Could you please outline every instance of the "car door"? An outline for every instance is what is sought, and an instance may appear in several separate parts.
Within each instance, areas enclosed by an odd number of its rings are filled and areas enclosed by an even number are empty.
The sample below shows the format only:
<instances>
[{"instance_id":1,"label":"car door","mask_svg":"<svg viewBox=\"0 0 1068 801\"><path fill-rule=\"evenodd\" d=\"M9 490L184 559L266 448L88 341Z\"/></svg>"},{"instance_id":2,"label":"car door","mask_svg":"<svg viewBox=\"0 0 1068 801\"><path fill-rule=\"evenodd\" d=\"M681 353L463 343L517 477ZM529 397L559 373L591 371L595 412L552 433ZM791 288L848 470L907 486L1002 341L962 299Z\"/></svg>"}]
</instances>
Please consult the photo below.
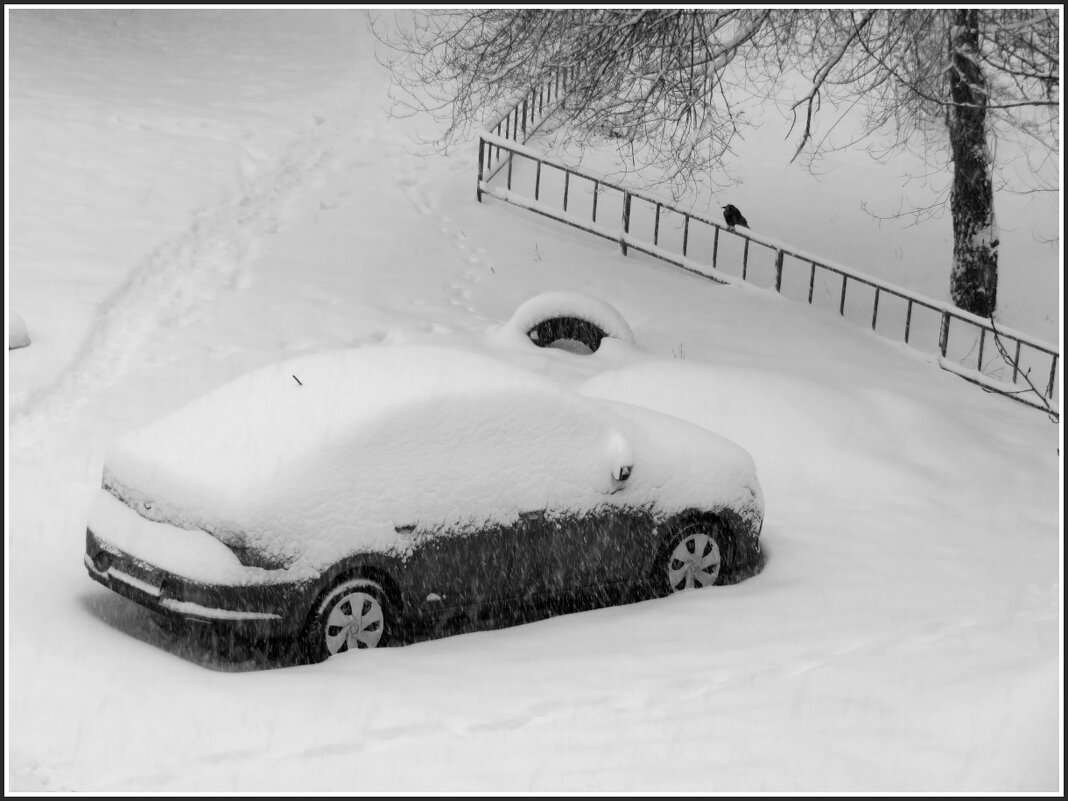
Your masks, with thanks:
<instances>
[{"instance_id":1,"label":"car door","mask_svg":"<svg viewBox=\"0 0 1068 801\"><path fill-rule=\"evenodd\" d=\"M442 528L413 531L411 549L406 561L407 584L414 599L429 606L456 607L496 602L526 588L517 585L513 566L516 560L514 550L519 547L518 521L510 523L502 522L473 527Z\"/></svg>"},{"instance_id":2,"label":"car door","mask_svg":"<svg viewBox=\"0 0 1068 801\"><path fill-rule=\"evenodd\" d=\"M567 472L563 480L548 488L546 512L536 548L526 549L539 558L538 593L548 596L633 579L640 575L652 526L650 516L639 505L630 503L629 482L635 466L635 458L624 423L607 416L603 409L593 405L572 410L578 419L572 430L581 430L584 435L562 438L549 444L545 457L548 465L579 461L581 469ZM575 460L575 448L586 449L585 459Z\"/></svg>"},{"instance_id":3,"label":"car door","mask_svg":"<svg viewBox=\"0 0 1068 801\"><path fill-rule=\"evenodd\" d=\"M503 392L464 398L462 403L437 403L432 415L420 414L419 419L433 421L418 433L432 468L412 464L407 473L414 497L404 503L415 519L404 538L406 584L419 603L431 597L444 606L465 606L524 599L536 594L544 583L542 573L550 543L545 521L552 484L559 478L555 441L567 438L556 424L555 393L541 399L528 393ZM444 506L446 515L418 512ZM445 501L419 505L423 495Z\"/></svg>"},{"instance_id":4,"label":"car door","mask_svg":"<svg viewBox=\"0 0 1068 801\"><path fill-rule=\"evenodd\" d=\"M406 544L408 581L415 599L437 596L448 606L514 601L554 593L583 582L596 567L618 561L613 540L596 520L599 508L626 484L614 474L630 463L629 446L612 415L598 404L550 385L543 391L525 387L515 393L504 391L436 403L432 416L421 413L419 437L429 462L405 468L413 497L404 500L404 508L448 509L446 516L419 516Z\"/></svg>"},{"instance_id":5,"label":"car door","mask_svg":"<svg viewBox=\"0 0 1068 801\"><path fill-rule=\"evenodd\" d=\"M562 569L557 577L559 586L572 590L596 590L622 583L632 583L643 578L653 538L654 523L650 514L640 507L633 507L614 502L588 514L559 520L555 530L555 550Z\"/></svg>"}]
</instances>

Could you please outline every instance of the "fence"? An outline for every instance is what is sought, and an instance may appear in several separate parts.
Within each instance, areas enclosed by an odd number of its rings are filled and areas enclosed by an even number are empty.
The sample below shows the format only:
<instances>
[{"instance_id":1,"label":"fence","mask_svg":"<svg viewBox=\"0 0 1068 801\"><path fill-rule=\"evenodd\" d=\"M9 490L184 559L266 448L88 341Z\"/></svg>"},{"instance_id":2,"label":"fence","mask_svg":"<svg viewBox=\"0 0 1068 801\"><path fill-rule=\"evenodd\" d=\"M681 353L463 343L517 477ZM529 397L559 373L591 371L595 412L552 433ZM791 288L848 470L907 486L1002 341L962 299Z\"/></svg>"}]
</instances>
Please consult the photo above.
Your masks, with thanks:
<instances>
[{"instance_id":1,"label":"fence","mask_svg":"<svg viewBox=\"0 0 1068 801\"><path fill-rule=\"evenodd\" d=\"M909 291L843 266L828 262L770 238L738 232L691 211L553 161L524 145L564 98L573 73L567 72L521 99L498 123L480 134L477 197L490 196L618 243L625 256L631 249L721 283L743 282L763 287L813 305L829 305L841 317L870 326L871 331L937 357L939 366L986 389L1042 410L1059 420L1056 398L1059 353L1049 345L948 304ZM545 196L560 199L558 204L544 201Z\"/></svg>"},{"instance_id":2,"label":"fence","mask_svg":"<svg viewBox=\"0 0 1068 801\"><path fill-rule=\"evenodd\" d=\"M505 142L525 144L552 114L556 106L568 92L567 87L574 74L574 69L559 71L552 82L532 90L529 94L524 96L493 126L484 131ZM480 141L480 150L477 197L482 200L483 184L492 181L506 166L508 171L507 183L511 187L513 160L510 153L508 158L502 158L502 148L491 145L485 150L485 135Z\"/></svg>"}]
</instances>

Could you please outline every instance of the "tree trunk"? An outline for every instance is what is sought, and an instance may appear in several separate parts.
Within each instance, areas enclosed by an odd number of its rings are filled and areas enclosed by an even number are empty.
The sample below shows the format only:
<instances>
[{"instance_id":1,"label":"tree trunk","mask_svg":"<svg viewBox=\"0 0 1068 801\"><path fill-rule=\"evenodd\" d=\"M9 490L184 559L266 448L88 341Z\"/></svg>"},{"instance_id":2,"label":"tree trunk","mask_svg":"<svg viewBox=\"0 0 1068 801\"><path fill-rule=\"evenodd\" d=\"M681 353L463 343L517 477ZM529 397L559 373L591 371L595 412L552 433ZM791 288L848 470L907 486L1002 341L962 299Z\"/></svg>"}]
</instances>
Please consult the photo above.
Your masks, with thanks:
<instances>
[{"instance_id":1,"label":"tree trunk","mask_svg":"<svg viewBox=\"0 0 1068 801\"><path fill-rule=\"evenodd\" d=\"M948 111L948 126L954 169L951 203L954 233L954 247L951 277L951 298L958 307L982 317L992 317L996 306L997 280L998 236L993 206L992 163L986 139L986 109L988 94L978 58L979 37L978 12L974 9L958 9L947 12L953 15L949 31L950 83L951 104Z\"/></svg>"}]
</instances>

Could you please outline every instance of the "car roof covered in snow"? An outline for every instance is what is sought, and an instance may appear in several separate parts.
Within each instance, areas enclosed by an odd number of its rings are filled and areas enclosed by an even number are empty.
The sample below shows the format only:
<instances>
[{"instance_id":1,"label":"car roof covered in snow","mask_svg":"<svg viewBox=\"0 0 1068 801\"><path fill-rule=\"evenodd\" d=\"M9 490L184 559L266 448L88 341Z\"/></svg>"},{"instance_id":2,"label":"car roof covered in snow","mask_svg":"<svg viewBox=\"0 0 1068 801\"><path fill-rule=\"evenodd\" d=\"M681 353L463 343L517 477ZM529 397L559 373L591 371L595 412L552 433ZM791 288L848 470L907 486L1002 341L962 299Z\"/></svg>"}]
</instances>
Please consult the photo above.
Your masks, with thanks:
<instances>
[{"instance_id":1,"label":"car roof covered in snow","mask_svg":"<svg viewBox=\"0 0 1068 801\"><path fill-rule=\"evenodd\" d=\"M494 477L493 460L500 458L502 432L508 432L513 450L558 435L566 420L580 427L598 419L607 424L615 416L603 407L542 376L491 357L445 347L405 345L339 350L304 356L263 367L226 384L115 442L104 463L104 484L143 515L154 514L181 527L202 527L209 530L244 529L267 513L275 518L262 526L293 531L321 514L332 498L358 493L364 500L345 514L365 519L386 509L397 515L422 503L426 514L457 513L483 499L463 499L463 476ZM280 524L281 507L304 508L304 520ZM444 486L461 482L449 498Z\"/></svg>"},{"instance_id":2,"label":"car roof covered in snow","mask_svg":"<svg viewBox=\"0 0 1068 801\"><path fill-rule=\"evenodd\" d=\"M226 464L247 474L269 467L262 457L273 456L295 459L318 449L322 443L352 434L361 428L381 425L387 417L412 404L422 404L449 397L479 398L496 393L545 393L575 397L550 380L497 359L457 349L431 346L381 346L320 352L271 364L236 378L162 418L117 440L109 457L107 466L118 470L125 457L164 460L174 464L189 460L193 469L205 470L209 457L216 469Z\"/></svg>"}]
</instances>

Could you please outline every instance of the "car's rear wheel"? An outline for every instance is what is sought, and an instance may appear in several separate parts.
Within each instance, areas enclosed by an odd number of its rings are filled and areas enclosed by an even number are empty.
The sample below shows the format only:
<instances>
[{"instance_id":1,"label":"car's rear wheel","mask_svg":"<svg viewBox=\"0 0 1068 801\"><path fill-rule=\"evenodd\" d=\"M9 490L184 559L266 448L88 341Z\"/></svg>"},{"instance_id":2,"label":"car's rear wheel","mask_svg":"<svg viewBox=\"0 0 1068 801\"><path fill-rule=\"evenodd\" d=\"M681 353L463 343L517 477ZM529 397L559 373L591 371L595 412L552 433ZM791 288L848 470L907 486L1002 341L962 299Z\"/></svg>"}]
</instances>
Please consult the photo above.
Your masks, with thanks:
<instances>
[{"instance_id":1,"label":"car's rear wheel","mask_svg":"<svg viewBox=\"0 0 1068 801\"><path fill-rule=\"evenodd\" d=\"M388 644L392 627L394 623L392 607L386 594L380 584L365 578L350 578L339 583L324 595L309 625L307 635L312 656L321 659L349 651L382 647Z\"/></svg>"},{"instance_id":2,"label":"car's rear wheel","mask_svg":"<svg viewBox=\"0 0 1068 801\"><path fill-rule=\"evenodd\" d=\"M672 532L666 541L657 565L657 579L662 591L672 593L684 590L712 586L719 583L725 572L726 543L720 525L712 522L690 523Z\"/></svg>"}]
</instances>

